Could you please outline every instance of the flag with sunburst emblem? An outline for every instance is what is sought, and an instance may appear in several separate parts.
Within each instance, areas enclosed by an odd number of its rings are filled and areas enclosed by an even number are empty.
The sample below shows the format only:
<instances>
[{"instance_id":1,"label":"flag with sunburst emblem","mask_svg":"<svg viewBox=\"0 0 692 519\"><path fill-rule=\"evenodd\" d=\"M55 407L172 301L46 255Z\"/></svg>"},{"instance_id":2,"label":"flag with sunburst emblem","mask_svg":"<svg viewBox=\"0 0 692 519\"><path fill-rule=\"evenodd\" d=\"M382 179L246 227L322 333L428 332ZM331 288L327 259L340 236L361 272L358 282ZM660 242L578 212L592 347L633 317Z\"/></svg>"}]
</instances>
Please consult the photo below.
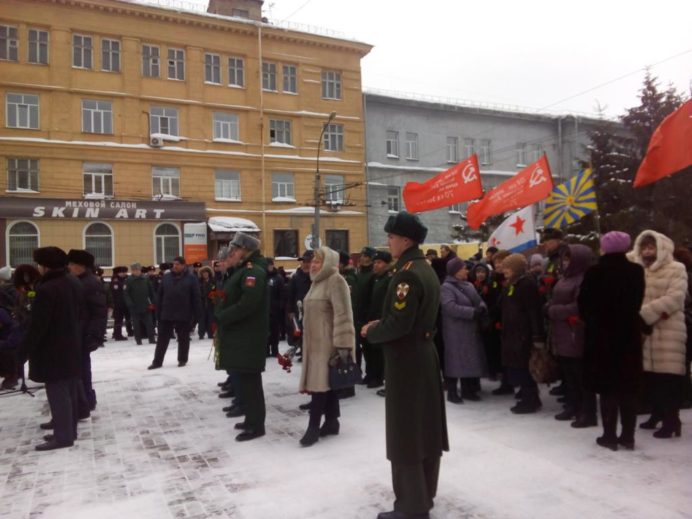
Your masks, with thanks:
<instances>
[{"instance_id":1,"label":"flag with sunburst emblem","mask_svg":"<svg viewBox=\"0 0 692 519\"><path fill-rule=\"evenodd\" d=\"M546 200L543 218L545 228L562 228L579 220L587 214L597 210L596 196L591 167L583 170L566 182L555 187L552 192Z\"/></svg>"}]
</instances>

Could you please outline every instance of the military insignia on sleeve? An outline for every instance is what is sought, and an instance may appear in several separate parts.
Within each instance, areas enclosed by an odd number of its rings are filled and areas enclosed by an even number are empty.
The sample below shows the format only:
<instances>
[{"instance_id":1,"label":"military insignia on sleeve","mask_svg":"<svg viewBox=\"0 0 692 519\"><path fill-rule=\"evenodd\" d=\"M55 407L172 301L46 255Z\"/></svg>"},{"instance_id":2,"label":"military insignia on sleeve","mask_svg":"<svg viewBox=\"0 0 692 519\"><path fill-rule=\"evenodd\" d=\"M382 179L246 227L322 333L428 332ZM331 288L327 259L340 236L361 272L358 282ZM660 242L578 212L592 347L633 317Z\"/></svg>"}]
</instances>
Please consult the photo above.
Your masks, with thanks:
<instances>
[{"instance_id":1,"label":"military insignia on sleeve","mask_svg":"<svg viewBox=\"0 0 692 519\"><path fill-rule=\"evenodd\" d=\"M254 287L256 283L256 278L253 276L249 276L245 278L245 287Z\"/></svg>"},{"instance_id":2,"label":"military insignia on sleeve","mask_svg":"<svg viewBox=\"0 0 692 519\"><path fill-rule=\"evenodd\" d=\"M401 301L403 301L407 296L409 292L410 288L409 284L407 283L399 283L396 288L396 290L397 298Z\"/></svg>"},{"instance_id":3,"label":"military insignia on sleeve","mask_svg":"<svg viewBox=\"0 0 692 519\"><path fill-rule=\"evenodd\" d=\"M395 309L399 310L403 310L406 306L407 303L404 301L400 301L402 302L398 302L394 303L394 305Z\"/></svg>"}]
</instances>

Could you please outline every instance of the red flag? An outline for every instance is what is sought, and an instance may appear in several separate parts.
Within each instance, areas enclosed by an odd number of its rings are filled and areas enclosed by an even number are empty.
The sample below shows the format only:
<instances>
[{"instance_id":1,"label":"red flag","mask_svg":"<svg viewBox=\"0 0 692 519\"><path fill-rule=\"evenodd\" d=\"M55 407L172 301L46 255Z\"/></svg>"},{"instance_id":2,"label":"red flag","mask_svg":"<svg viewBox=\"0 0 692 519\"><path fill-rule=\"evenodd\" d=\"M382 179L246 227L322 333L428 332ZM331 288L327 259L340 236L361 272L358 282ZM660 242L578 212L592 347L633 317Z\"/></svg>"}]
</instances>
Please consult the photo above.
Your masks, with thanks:
<instances>
[{"instance_id":1,"label":"red flag","mask_svg":"<svg viewBox=\"0 0 692 519\"><path fill-rule=\"evenodd\" d=\"M635 176L634 187L640 187L657 181L664 177L681 171L692 165L692 100L689 100L678 109L666 117L653 133L645 156Z\"/></svg>"},{"instance_id":2,"label":"red flag","mask_svg":"<svg viewBox=\"0 0 692 519\"><path fill-rule=\"evenodd\" d=\"M406 207L409 212L416 213L447 207L454 204L480 198L483 193L477 157L475 154L423 183L410 182L405 185L403 191L403 196Z\"/></svg>"},{"instance_id":3,"label":"red flag","mask_svg":"<svg viewBox=\"0 0 692 519\"><path fill-rule=\"evenodd\" d=\"M524 207L544 199L552 192L553 184L550 168L545 155L537 161L528 166L523 170L490 191L480 201L469 206L468 210L467 221L472 230L478 228L488 217Z\"/></svg>"}]
</instances>

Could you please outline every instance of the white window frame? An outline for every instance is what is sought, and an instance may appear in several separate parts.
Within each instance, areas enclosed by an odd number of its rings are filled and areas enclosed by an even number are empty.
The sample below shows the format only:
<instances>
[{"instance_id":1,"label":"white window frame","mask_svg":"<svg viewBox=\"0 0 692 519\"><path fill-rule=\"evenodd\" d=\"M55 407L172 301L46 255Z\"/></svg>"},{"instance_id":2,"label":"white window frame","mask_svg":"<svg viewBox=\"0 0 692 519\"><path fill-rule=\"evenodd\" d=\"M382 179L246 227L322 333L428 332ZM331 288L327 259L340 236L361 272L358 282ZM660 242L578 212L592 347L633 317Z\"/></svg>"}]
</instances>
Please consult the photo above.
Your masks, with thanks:
<instances>
[{"instance_id":1,"label":"white window frame","mask_svg":"<svg viewBox=\"0 0 692 519\"><path fill-rule=\"evenodd\" d=\"M240 172L228 170L216 170L214 179L215 181L215 201L226 201L241 202L241 191Z\"/></svg>"},{"instance_id":2,"label":"white window frame","mask_svg":"<svg viewBox=\"0 0 692 519\"><path fill-rule=\"evenodd\" d=\"M245 63L244 58L236 56L232 56L228 58L228 68L229 86L239 88L245 88Z\"/></svg>"},{"instance_id":3,"label":"white window frame","mask_svg":"<svg viewBox=\"0 0 692 519\"><path fill-rule=\"evenodd\" d=\"M401 206L401 188L398 186L387 186L387 204L388 212L393 213L399 213Z\"/></svg>"},{"instance_id":4,"label":"white window frame","mask_svg":"<svg viewBox=\"0 0 692 519\"><path fill-rule=\"evenodd\" d=\"M5 61L18 61L19 51L18 30L18 26L6 25L2 24L0 28L5 33L0 41L0 60Z\"/></svg>"},{"instance_id":5,"label":"white window frame","mask_svg":"<svg viewBox=\"0 0 692 519\"><path fill-rule=\"evenodd\" d=\"M295 178L293 173L285 172L272 173L272 202L295 202ZM290 182L288 179L290 176Z\"/></svg>"},{"instance_id":6,"label":"white window frame","mask_svg":"<svg viewBox=\"0 0 692 519\"><path fill-rule=\"evenodd\" d=\"M6 128L31 129L40 129L40 96L36 94L24 94L12 92L6 92ZM10 125L10 111L14 111L16 125ZM21 102L10 102L9 96L21 96ZM24 109L26 116L26 125L21 125L22 113ZM35 114L36 126L31 126L32 114ZM31 102L33 97L36 101L35 104Z\"/></svg>"},{"instance_id":7,"label":"white window frame","mask_svg":"<svg viewBox=\"0 0 692 519\"><path fill-rule=\"evenodd\" d=\"M160 78L160 63L161 65L160 48L158 45L144 44L142 46L142 76L147 77Z\"/></svg>"},{"instance_id":8,"label":"white window frame","mask_svg":"<svg viewBox=\"0 0 692 519\"><path fill-rule=\"evenodd\" d=\"M35 193L39 193L39 159L20 157L9 157L6 162L7 168L7 192L20 193L24 192ZM21 173L25 175L27 187L20 187L20 177ZM21 161L27 161L26 168L20 167ZM11 182L13 176L15 182ZM10 186L14 183L14 189Z\"/></svg>"},{"instance_id":9,"label":"white window frame","mask_svg":"<svg viewBox=\"0 0 692 519\"><path fill-rule=\"evenodd\" d=\"M448 208L449 213L454 214L461 214L461 203L457 203L452 205Z\"/></svg>"},{"instance_id":10,"label":"white window frame","mask_svg":"<svg viewBox=\"0 0 692 519\"><path fill-rule=\"evenodd\" d=\"M205 59L204 63L205 71L205 83L209 84L220 85L222 84L221 77L221 57L219 54L211 53L205 53Z\"/></svg>"},{"instance_id":11,"label":"white window frame","mask_svg":"<svg viewBox=\"0 0 692 519\"><path fill-rule=\"evenodd\" d=\"M527 165L527 152L526 143L522 142L517 143L516 151L517 155L517 159L516 166L518 167L522 167Z\"/></svg>"},{"instance_id":12,"label":"white window frame","mask_svg":"<svg viewBox=\"0 0 692 519\"><path fill-rule=\"evenodd\" d=\"M221 142L239 142L239 119L237 114L225 112L213 112L213 140Z\"/></svg>"},{"instance_id":13,"label":"white window frame","mask_svg":"<svg viewBox=\"0 0 692 519\"><path fill-rule=\"evenodd\" d=\"M179 117L177 108L155 106L150 108L150 128L152 134L161 134L175 137L179 137ZM165 127L166 131L162 131L162 127ZM161 124L164 120L166 121L164 125Z\"/></svg>"},{"instance_id":14,"label":"white window frame","mask_svg":"<svg viewBox=\"0 0 692 519\"><path fill-rule=\"evenodd\" d=\"M94 64L93 61L93 37L89 35L79 34L72 34L72 67L80 69L89 70L93 69ZM79 48L79 65L76 59L77 57L76 52ZM85 66L86 59L88 56L89 65ZM81 39L78 45L77 39ZM88 46L86 44L88 40Z\"/></svg>"},{"instance_id":15,"label":"white window frame","mask_svg":"<svg viewBox=\"0 0 692 519\"><path fill-rule=\"evenodd\" d=\"M153 235L154 243L154 260L155 264L160 264L164 262L168 259L172 261L172 258L165 258L166 239L171 239L174 235L158 235L157 233L160 228L165 225L171 225L176 229L177 233L176 240L177 238L178 249L174 257L182 254L182 243L180 227L175 222L162 222L155 227ZM159 237L161 240L161 246L162 258L157 257Z\"/></svg>"},{"instance_id":16,"label":"white window frame","mask_svg":"<svg viewBox=\"0 0 692 519\"><path fill-rule=\"evenodd\" d=\"M543 154L543 148L541 144L532 144L528 152L527 160L529 164L535 162L540 159Z\"/></svg>"},{"instance_id":17,"label":"white window frame","mask_svg":"<svg viewBox=\"0 0 692 519\"><path fill-rule=\"evenodd\" d=\"M386 135L386 147L385 151L388 158L399 158L399 131L387 130Z\"/></svg>"},{"instance_id":18,"label":"white window frame","mask_svg":"<svg viewBox=\"0 0 692 519\"><path fill-rule=\"evenodd\" d=\"M490 139L482 139L481 141L479 153L480 155L479 159L480 165L484 165L486 166L491 164L492 160L491 145L492 143Z\"/></svg>"},{"instance_id":19,"label":"white window frame","mask_svg":"<svg viewBox=\"0 0 692 519\"><path fill-rule=\"evenodd\" d=\"M283 64L282 67L283 74L282 75L282 90L284 93L297 94L297 66L289 64Z\"/></svg>"},{"instance_id":20,"label":"white window frame","mask_svg":"<svg viewBox=\"0 0 692 519\"><path fill-rule=\"evenodd\" d=\"M111 268L114 266L115 244L115 235L112 226L104 221L97 220L86 224L83 228L82 233L83 249L88 251L87 244L87 230L94 225L101 224L107 227L110 232L109 239L110 237L110 263L106 265L99 262L95 254L92 252L96 260L95 265L105 268ZM96 235L94 236L90 236L90 238L105 238L107 235Z\"/></svg>"},{"instance_id":21,"label":"white window frame","mask_svg":"<svg viewBox=\"0 0 692 519\"><path fill-rule=\"evenodd\" d=\"M110 38L101 38L101 45L102 49L101 58L102 58L101 69L103 71L118 73L121 71L121 45L119 40Z\"/></svg>"},{"instance_id":22,"label":"white window frame","mask_svg":"<svg viewBox=\"0 0 692 519\"><path fill-rule=\"evenodd\" d=\"M453 163L455 164L459 162L459 150L458 143L459 145L458 137L451 136L447 136L446 141L446 157L447 163Z\"/></svg>"},{"instance_id":23,"label":"white window frame","mask_svg":"<svg viewBox=\"0 0 692 519\"><path fill-rule=\"evenodd\" d=\"M292 124L291 120L285 119L270 119L269 130L270 143L275 144L282 144L292 146Z\"/></svg>"},{"instance_id":24,"label":"white window frame","mask_svg":"<svg viewBox=\"0 0 692 519\"><path fill-rule=\"evenodd\" d=\"M322 99L338 100L342 100L342 86L341 73L334 70L322 70Z\"/></svg>"},{"instance_id":25,"label":"white window frame","mask_svg":"<svg viewBox=\"0 0 692 519\"><path fill-rule=\"evenodd\" d=\"M262 90L272 92L277 92L276 63L272 62L262 62Z\"/></svg>"},{"instance_id":26,"label":"white window frame","mask_svg":"<svg viewBox=\"0 0 692 519\"><path fill-rule=\"evenodd\" d=\"M83 194L85 198L100 198L104 199L113 197L114 195L112 164L106 163L91 163L85 162L83 165ZM88 176L91 188L88 192L86 188ZM101 190L96 190L96 187L100 180ZM107 183L110 183L110 190L107 189Z\"/></svg>"},{"instance_id":27,"label":"white window frame","mask_svg":"<svg viewBox=\"0 0 692 519\"><path fill-rule=\"evenodd\" d=\"M180 182L180 169L174 167L152 166L152 198L157 200L162 199L181 199Z\"/></svg>"},{"instance_id":28,"label":"white window frame","mask_svg":"<svg viewBox=\"0 0 692 519\"><path fill-rule=\"evenodd\" d=\"M465 158L469 157L475 153L475 142L473 138L465 138L464 141L464 146Z\"/></svg>"},{"instance_id":29,"label":"white window frame","mask_svg":"<svg viewBox=\"0 0 692 519\"><path fill-rule=\"evenodd\" d=\"M418 133L412 132L406 132L406 139L405 143L406 153L406 160L419 160L418 139Z\"/></svg>"},{"instance_id":30,"label":"white window frame","mask_svg":"<svg viewBox=\"0 0 692 519\"><path fill-rule=\"evenodd\" d=\"M185 81L185 50L178 48L168 48L167 51L167 72L168 70L167 78L170 80L181 81Z\"/></svg>"},{"instance_id":31,"label":"white window frame","mask_svg":"<svg viewBox=\"0 0 692 519\"><path fill-rule=\"evenodd\" d=\"M323 146L325 150L330 151L340 152L344 150L344 134L343 125L331 123L331 124L326 125L324 133Z\"/></svg>"},{"instance_id":32,"label":"white window frame","mask_svg":"<svg viewBox=\"0 0 692 519\"><path fill-rule=\"evenodd\" d=\"M113 134L113 117L112 102L99 100L82 99L82 133L105 134ZM95 107L87 107L85 103L95 103ZM85 124L88 111L88 117L89 125Z\"/></svg>"},{"instance_id":33,"label":"white window frame","mask_svg":"<svg viewBox=\"0 0 692 519\"><path fill-rule=\"evenodd\" d=\"M19 221L14 221L8 224L6 232L6 265L13 267L18 266L21 262L12 263L12 250L10 241L12 237L12 230L16 225L24 223L32 226L35 230L35 234L24 234L13 237L23 237L27 238L36 236L36 241L35 248L32 243L31 249L33 250L40 247L41 239L40 228L33 222L25 220L17 220ZM33 258L27 262L32 264Z\"/></svg>"},{"instance_id":34,"label":"white window frame","mask_svg":"<svg viewBox=\"0 0 692 519\"><path fill-rule=\"evenodd\" d=\"M49 54L50 34L47 30L36 28L29 28L28 32L27 59L28 63L32 64L49 65ZM41 35L45 33L45 42L41 42ZM35 52L36 60L32 60L32 50ZM45 54L45 60L42 59L42 54Z\"/></svg>"},{"instance_id":35,"label":"white window frame","mask_svg":"<svg viewBox=\"0 0 692 519\"><path fill-rule=\"evenodd\" d=\"M340 175L324 175L324 199L329 203L343 205L345 190L345 186L344 177Z\"/></svg>"}]
</instances>

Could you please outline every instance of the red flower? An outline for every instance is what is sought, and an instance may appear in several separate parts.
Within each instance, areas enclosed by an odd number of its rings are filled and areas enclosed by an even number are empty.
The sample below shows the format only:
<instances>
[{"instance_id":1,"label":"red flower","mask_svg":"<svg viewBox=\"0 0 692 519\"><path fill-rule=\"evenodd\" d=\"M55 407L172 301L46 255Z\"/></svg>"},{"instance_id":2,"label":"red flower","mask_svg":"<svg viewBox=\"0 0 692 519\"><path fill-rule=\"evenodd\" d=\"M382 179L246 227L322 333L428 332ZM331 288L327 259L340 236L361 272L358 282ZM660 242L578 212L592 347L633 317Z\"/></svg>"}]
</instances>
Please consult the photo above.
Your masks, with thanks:
<instances>
[{"instance_id":1,"label":"red flower","mask_svg":"<svg viewBox=\"0 0 692 519\"><path fill-rule=\"evenodd\" d=\"M495 329L497 330L501 330L502 328L502 323L499 321L495 323Z\"/></svg>"},{"instance_id":2,"label":"red flower","mask_svg":"<svg viewBox=\"0 0 692 519\"><path fill-rule=\"evenodd\" d=\"M226 295L225 291L221 290L213 290L209 292L208 298L215 302L216 302L220 300L225 300L226 296Z\"/></svg>"},{"instance_id":3,"label":"red flower","mask_svg":"<svg viewBox=\"0 0 692 519\"><path fill-rule=\"evenodd\" d=\"M556 281L556 278L552 276L547 276L543 277L543 284L548 287L552 286Z\"/></svg>"},{"instance_id":4,"label":"red flower","mask_svg":"<svg viewBox=\"0 0 692 519\"><path fill-rule=\"evenodd\" d=\"M540 286L538 290L541 295L545 294L546 290L547 290L545 286Z\"/></svg>"},{"instance_id":5,"label":"red flower","mask_svg":"<svg viewBox=\"0 0 692 519\"><path fill-rule=\"evenodd\" d=\"M572 315L566 318L568 323L571 327L575 327L580 321L579 317L576 315Z\"/></svg>"}]
</instances>

